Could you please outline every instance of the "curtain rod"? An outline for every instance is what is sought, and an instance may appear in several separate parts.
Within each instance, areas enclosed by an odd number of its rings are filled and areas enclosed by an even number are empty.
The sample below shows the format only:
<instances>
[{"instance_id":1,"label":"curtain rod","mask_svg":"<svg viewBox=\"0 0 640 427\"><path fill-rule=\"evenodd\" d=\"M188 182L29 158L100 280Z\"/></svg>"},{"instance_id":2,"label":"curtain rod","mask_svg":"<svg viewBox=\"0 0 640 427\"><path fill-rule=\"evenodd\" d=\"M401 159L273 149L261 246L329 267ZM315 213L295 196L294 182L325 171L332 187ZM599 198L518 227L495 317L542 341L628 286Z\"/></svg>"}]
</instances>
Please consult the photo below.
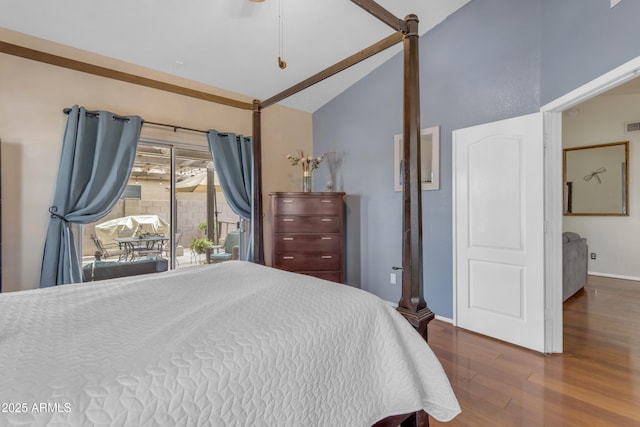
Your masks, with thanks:
<instances>
[{"instance_id":1,"label":"curtain rod","mask_svg":"<svg viewBox=\"0 0 640 427\"><path fill-rule=\"evenodd\" d=\"M143 125L146 124L161 126L172 128L175 133L178 129L207 134L209 132L207 131L180 126L169 124L160 123L156 122L146 121L143 120ZM86 110L87 114L98 116L100 111L92 111ZM120 116L114 114L114 118L126 121L130 120L126 117ZM72 110L71 108L64 108L63 112L68 115Z\"/></svg>"},{"instance_id":2,"label":"curtain rod","mask_svg":"<svg viewBox=\"0 0 640 427\"><path fill-rule=\"evenodd\" d=\"M114 119L116 119L128 122L130 118L122 116L121 116L114 114L113 115ZM85 113L88 115L97 116L95 117L99 116L99 111L95 111L85 110ZM63 113L68 115L72 110L71 108L65 108L64 110L63 108Z\"/></svg>"},{"instance_id":3,"label":"curtain rod","mask_svg":"<svg viewBox=\"0 0 640 427\"><path fill-rule=\"evenodd\" d=\"M143 121L143 124L148 124L152 125L168 127L173 128L174 133L175 131L176 133L178 129L184 130L201 133L207 134L209 132L207 131L180 126L169 124L160 123L148 121Z\"/></svg>"}]
</instances>

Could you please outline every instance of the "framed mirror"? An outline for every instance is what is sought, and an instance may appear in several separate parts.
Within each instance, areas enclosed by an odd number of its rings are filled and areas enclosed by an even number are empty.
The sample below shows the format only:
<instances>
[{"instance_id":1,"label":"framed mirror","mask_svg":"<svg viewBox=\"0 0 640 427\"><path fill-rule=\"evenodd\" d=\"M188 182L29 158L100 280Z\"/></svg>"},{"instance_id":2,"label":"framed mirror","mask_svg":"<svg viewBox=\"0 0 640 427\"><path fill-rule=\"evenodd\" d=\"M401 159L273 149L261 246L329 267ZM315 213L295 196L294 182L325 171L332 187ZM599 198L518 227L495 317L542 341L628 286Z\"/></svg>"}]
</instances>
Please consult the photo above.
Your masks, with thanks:
<instances>
[{"instance_id":1,"label":"framed mirror","mask_svg":"<svg viewBox=\"0 0 640 427\"><path fill-rule=\"evenodd\" d=\"M422 180L421 187L422 191L429 190L439 190L439 126L422 129L420 133L421 171L421 176ZM402 191L403 135L399 134L394 136L394 191Z\"/></svg>"},{"instance_id":2,"label":"framed mirror","mask_svg":"<svg viewBox=\"0 0 640 427\"><path fill-rule=\"evenodd\" d=\"M564 214L568 216L572 215L593 216L628 216L628 175L629 141L568 148L563 150L564 200Z\"/></svg>"}]
</instances>

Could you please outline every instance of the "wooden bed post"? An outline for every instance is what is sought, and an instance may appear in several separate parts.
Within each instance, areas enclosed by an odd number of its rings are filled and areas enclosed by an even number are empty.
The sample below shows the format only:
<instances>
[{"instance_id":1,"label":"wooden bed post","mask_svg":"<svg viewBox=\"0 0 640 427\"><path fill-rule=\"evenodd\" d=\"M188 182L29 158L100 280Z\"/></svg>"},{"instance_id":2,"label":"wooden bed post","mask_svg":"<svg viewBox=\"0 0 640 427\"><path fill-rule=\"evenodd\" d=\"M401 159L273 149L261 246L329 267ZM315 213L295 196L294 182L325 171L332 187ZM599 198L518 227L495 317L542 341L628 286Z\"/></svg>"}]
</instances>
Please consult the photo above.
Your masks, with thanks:
<instances>
[{"instance_id":1,"label":"wooden bed post","mask_svg":"<svg viewBox=\"0 0 640 427\"><path fill-rule=\"evenodd\" d=\"M252 220L253 242L253 262L264 265L263 222L262 189L262 165L261 142L261 104L259 100L253 100L253 112L252 116L253 126L253 205Z\"/></svg>"},{"instance_id":2,"label":"wooden bed post","mask_svg":"<svg viewBox=\"0 0 640 427\"><path fill-rule=\"evenodd\" d=\"M403 138L403 209L402 296L397 309L412 325L427 342L427 325L435 316L428 307L424 299L423 284L422 218L422 204L420 152L420 99L418 42L419 44L418 19L417 15L409 15L405 18L406 28L403 44L404 48L404 115ZM429 427L429 416L423 410L410 415L400 426L404 427Z\"/></svg>"},{"instance_id":3,"label":"wooden bed post","mask_svg":"<svg viewBox=\"0 0 640 427\"><path fill-rule=\"evenodd\" d=\"M422 229L422 204L420 150L420 107L419 62L418 45L419 41L418 26L418 19L416 15L408 15L405 19L407 30L404 37L404 97L403 164L403 252L402 296L397 310L412 324L425 340L427 340L427 325L435 316L428 307L424 299L423 284Z\"/></svg>"},{"instance_id":4,"label":"wooden bed post","mask_svg":"<svg viewBox=\"0 0 640 427\"><path fill-rule=\"evenodd\" d=\"M403 241L402 258L402 295L397 309L416 329L426 341L427 339L427 325L435 316L427 306L423 294L422 217L420 146L420 97L419 74L419 46L418 17L413 14L408 15L404 20L400 20L373 0L350 0L397 31L401 31L403 35L404 57L404 114L403 137L403 220L402 237ZM426 424L421 421L413 425L428 426L428 418Z\"/></svg>"},{"instance_id":5,"label":"wooden bed post","mask_svg":"<svg viewBox=\"0 0 640 427\"><path fill-rule=\"evenodd\" d=\"M418 21L417 15L408 15L405 19L407 26L404 38L404 115L403 138L403 209L402 296L397 309L412 325L424 339L428 340L427 324L436 316L428 307L424 299L423 284L422 218L420 132L420 99L418 42L419 44ZM423 410L413 414L400 425L403 427L429 427L429 416Z\"/></svg>"}]
</instances>

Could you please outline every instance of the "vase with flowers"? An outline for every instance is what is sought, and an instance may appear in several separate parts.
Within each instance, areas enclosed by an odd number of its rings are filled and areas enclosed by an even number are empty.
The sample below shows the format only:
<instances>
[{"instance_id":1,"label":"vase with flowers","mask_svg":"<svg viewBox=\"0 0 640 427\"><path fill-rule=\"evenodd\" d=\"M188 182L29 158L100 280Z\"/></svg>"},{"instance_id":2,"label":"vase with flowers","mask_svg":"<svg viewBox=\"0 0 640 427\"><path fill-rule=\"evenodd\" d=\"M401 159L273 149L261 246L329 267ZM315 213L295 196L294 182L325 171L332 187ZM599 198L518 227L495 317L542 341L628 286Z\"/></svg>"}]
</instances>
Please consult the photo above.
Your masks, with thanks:
<instances>
[{"instance_id":1,"label":"vase with flowers","mask_svg":"<svg viewBox=\"0 0 640 427\"><path fill-rule=\"evenodd\" d=\"M297 156L287 155L286 158L290 161L291 165L295 166L300 164L302 166L303 178L303 192L312 192L311 181L311 175L312 171L318 168L320 164L323 160L325 156L324 153L321 157L305 156L302 150L297 150Z\"/></svg>"}]
</instances>

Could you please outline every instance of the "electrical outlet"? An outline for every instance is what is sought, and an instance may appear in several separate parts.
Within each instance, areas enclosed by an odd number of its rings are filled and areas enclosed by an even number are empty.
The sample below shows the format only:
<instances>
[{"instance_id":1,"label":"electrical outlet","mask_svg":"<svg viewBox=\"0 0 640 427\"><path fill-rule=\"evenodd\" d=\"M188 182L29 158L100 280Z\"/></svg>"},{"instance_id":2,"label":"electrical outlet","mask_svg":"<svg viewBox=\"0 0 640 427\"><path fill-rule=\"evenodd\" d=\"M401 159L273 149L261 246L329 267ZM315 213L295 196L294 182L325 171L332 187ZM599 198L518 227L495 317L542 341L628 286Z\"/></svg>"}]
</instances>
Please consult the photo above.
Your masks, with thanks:
<instances>
[{"instance_id":1,"label":"electrical outlet","mask_svg":"<svg viewBox=\"0 0 640 427\"><path fill-rule=\"evenodd\" d=\"M390 273L390 283L394 285L397 283L396 278L396 274L394 273Z\"/></svg>"},{"instance_id":2,"label":"electrical outlet","mask_svg":"<svg viewBox=\"0 0 640 427\"><path fill-rule=\"evenodd\" d=\"M591 253L590 256L592 260L596 260L596 253Z\"/></svg>"}]
</instances>

